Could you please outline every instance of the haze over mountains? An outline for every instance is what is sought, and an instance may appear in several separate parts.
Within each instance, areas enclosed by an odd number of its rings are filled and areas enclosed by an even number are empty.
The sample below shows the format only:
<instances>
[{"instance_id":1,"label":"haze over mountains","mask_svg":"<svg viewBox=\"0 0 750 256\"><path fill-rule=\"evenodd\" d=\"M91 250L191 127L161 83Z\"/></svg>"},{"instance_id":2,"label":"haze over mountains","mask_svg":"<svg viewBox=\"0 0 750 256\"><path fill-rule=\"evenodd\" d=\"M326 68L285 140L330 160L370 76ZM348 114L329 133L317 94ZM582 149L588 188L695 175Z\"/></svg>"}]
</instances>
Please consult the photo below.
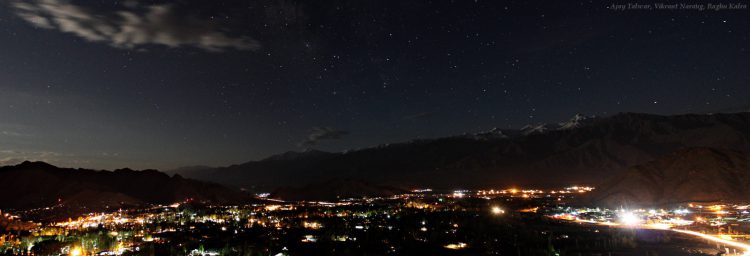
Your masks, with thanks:
<instances>
[{"instance_id":1,"label":"haze over mountains","mask_svg":"<svg viewBox=\"0 0 750 256\"><path fill-rule=\"evenodd\" d=\"M270 191L283 186L303 186L310 183L321 183L335 178L364 181L370 184L409 187L459 188L490 187L531 184L542 185L598 184L621 173L629 167L647 162L684 148L701 147L740 150L750 150L750 112L722 114L693 114L669 116L633 113L623 113L608 117L590 118L578 115L566 122L551 125L543 124L531 125L519 130L506 130L496 129L486 132L437 139L421 140L385 145L342 153L330 153L312 150L301 152L290 152L265 159L226 167L201 169L183 172L185 176L260 191Z\"/></svg>"}]
</instances>

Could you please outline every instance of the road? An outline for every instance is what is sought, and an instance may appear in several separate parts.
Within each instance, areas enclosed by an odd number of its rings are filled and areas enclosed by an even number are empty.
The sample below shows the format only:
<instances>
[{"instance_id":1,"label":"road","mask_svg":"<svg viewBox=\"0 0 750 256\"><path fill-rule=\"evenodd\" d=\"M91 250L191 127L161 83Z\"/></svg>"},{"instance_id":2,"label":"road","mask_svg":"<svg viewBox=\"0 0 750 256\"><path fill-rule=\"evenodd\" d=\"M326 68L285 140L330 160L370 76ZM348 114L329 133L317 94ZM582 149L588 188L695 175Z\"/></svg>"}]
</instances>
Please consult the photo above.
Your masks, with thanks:
<instances>
[{"instance_id":1,"label":"road","mask_svg":"<svg viewBox=\"0 0 750 256\"><path fill-rule=\"evenodd\" d=\"M611 222L601 222L588 220L576 219L576 222L590 223L592 224L609 226L613 227L647 229L655 229L675 232L703 239L720 244L743 251L741 255L750 256L750 244L742 242L724 239L716 235L706 234L694 231L675 228L668 225L660 224L643 224L627 225Z\"/></svg>"}]
</instances>

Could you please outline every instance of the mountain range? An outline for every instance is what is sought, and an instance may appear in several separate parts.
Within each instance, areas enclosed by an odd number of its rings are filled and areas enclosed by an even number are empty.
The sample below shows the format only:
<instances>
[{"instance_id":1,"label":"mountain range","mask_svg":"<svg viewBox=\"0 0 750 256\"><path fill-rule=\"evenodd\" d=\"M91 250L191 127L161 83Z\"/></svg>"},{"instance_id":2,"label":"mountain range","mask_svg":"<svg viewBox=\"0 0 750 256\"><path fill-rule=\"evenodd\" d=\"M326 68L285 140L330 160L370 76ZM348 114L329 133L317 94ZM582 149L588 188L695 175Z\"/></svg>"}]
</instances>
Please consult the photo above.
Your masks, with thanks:
<instances>
[{"instance_id":1,"label":"mountain range","mask_svg":"<svg viewBox=\"0 0 750 256\"><path fill-rule=\"evenodd\" d=\"M171 177L166 174L153 170L136 171L128 169L120 169L113 171L101 171L82 169L61 168L42 162L27 162L16 165L0 167L0 209L29 209L54 206L79 207L85 207L91 209L100 209L151 204L169 204L190 199L197 201L209 201L217 203L238 203L250 201L251 197L239 191L227 188L218 184L186 179L177 174Z\"/></svg>"},{"instance_id":2,"label":"mountain range","mask_svg":"<svg viewBox=\"0 0 750 256\"><path fill-rule=\"evenodd\" d=\"M309 150L279 154L255 161L224 167L193 166L174 170L177 174L171 176L154 170L137 171L126 169L112 171L60 168L41 162L26 162L13 166L0 167L0 209L27 209L60 205L102 208L149 204L166 204L189 199L219 203L238 203L253 200L240 189L256 192L273 192L275 198L298 200L327 200L345 197L392 195L415 187L443 189L472 188L499 188L516 185L530 185L538 187L580 184L597 185L591 200L604 204L665 204L690 201L743 200L749 191L744 190L750 182L744 173L748 170L747 154L750 150L750 112L739 113L665 116L649 114L627 113L595 118L577 115L568 121L555 124L539 124L517 129L493 129L489 131L434 139L417 140L337 153Z\"/></svg>"},{"instance_id":3,"label":"mountain range","mask_svg":"<svg viewBox=\"0 0 750 256\"><path fill-rule=\"evenodd\" d=\"M331 153L313 150L301 152L289 152L264 159L226 167L194 169L190 172L182 172L184 176L257 191L272 191L280 187L302 187L311 183L322 183L335 179L360 180L371 184L405 188L420 187L451 188L498 187L514 185L547 185L598 184L618 175L632 166L645 163L684 148L701 147L735 150L750 150L750 112L713 114L691 114L667 116L636 113L623 113L605 117L588 117L577 115L568 121L555 124L537 124L518 129L495 129L485 132L433 139L418 140L338 153Z\"/></svg>"},{"instance_id":4,"label":"mountain range","mask_svg":"<svg viewBox=\"0 0 750 256\"><path fill-rule=\"evenodd\" d=\"M750 154L746 151L740 151L724 149L704 148L700 147L679 150L643 164L637 165L601 184L587 199L595 204L626 208L654 206L668 206L682 203L695 202L747 202L750 198Z\"/></svg>"}]
</instances>

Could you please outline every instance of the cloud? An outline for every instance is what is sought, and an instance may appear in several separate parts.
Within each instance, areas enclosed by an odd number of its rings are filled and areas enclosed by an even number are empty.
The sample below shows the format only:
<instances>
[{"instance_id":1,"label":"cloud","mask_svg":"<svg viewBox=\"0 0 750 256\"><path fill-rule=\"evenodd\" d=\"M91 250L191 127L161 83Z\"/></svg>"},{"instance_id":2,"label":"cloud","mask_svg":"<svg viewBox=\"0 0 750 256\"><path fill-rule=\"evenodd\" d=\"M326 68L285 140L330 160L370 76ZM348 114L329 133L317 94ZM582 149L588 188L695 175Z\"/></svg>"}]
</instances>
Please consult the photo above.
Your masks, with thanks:
<instances>
[{"instance_id":1,"label":"cloud","mask_svg":"<svg viewBox=\"0 0 750 256\"><path fill-rule=\"evenodd\" d=\"M221 51L225 49L250 50L260 49L260 43L252 38L242 36L238 37L225 34L216 25L209 21L180 16L175 11L173 5L140 5L134 2L130 2L126 5L129 9L106 13L101 13L91 9L71 3L65 0L33 0L29 1L17 1L11 2L18 16L33 25L40 28L57 30L75 35L88 41L106 43L117 48L131 49L146 45L160 45L170 47L190 46L210 51Z\"/></svg>"},{"instance_id":2,"label":"cloud","mask_svg":"<svg viewBox=\"0 0 750 256\"><path fill-rule=\"evenodd\" d=\"M330 140L339 139L343 136L350 133L347 131L339 130L329 127L313 127L310 134L309 134L307 139L299 143L299 146L312 146L318 144L322 140Z\"/></svg>"},{"instance_id":3,"label":"cloud","mask_svg":"<svg viewBox=\"0 0 750 256\"><path fill-rule=\"evenodd\" d=\"M29 135L12 131L2 130L1 132L0 130L0 135L4 136L13 137L22 137L29 136Z\"/></svg>"},{"instance_id":4,"label":"cloud","mask_svg":"<svg viewBox=\"0 0 750 256\"><path fill-rule=\"evenodd\" d=\"M7 149L3 150L0 150L0 166L15 165L25 161L43 161L58 166L81 167L81 165L86 165L91 163L89 159L84 159L80 156L72 154L64 154L59 152L47 151L34 151L20 150Z\"/></svg>"},{"instance_id":5,"label":"cloud","mask_svg":"<svg viewBox=\"0 0 750 256\"><path fill-rule=\"evenodd\" d=\"M432 112L419 112L421 113L411 114L413 115L404 116L403 119L408 120L417 120L430 118L434 113Z\"/></svg>"},{"instance_id":6,"label":"cloud","mask_svg":"<svg viewBox=\"0 0 750 256\"><path fill-rule=\"evenodd\" d=\"M0 150L0 166L11 165L17 164L24 161L28 160L33 161L41 161L50 162L58 160L66 155L57 152L47 151L34 151L12 150Z\"/></svg>"},{"instance_id":7,"label":"cloud","mask_svg":"<svg viewBox=\"0 0 750 256\"><path fill-rule=\"evenodd\" d=\"M0 139L5 138L13 138L34 137L30 132L29 134L30 127L26 125L11 123L4 123L0 122ZM10 100L6 100L5 97L0 97L0 102L8 102L13 105L18 106L14 102Z\"/></svg>"},{"instance_id":8,"label":"cloud","mask_svg":"<svg viewBox=\"0 0 750 256\"><path fill-rule=\"evenodd\" d=\"M16 165L24 161L24 159L8 157L3 157L5 158L0 158L0 166Z\"/></svg>"}]
</instances>

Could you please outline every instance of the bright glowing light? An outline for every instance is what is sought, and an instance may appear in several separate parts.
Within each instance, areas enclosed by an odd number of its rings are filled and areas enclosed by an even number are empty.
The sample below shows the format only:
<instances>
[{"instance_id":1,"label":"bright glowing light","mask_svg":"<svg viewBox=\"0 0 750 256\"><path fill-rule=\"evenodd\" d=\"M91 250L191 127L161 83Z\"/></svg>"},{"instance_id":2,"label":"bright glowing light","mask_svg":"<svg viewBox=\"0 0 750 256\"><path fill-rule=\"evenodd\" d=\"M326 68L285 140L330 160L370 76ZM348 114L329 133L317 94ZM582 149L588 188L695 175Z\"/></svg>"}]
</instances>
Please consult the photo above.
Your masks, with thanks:
<instances>
[{"instance_id":1,"label":"bright glowing light","mask_svg":"<svg viewBox=\"0 0 750 256\"><path fill-rule=\"evenodd\" d=\"M732 236L728 235L719 235L718 237L725 240L733 240Z\"/></svg>"},{"instance_id":2,"label":"bright glowing light","mask_svg":"<svg viewBox=\"0 0 750 256\"><path fill-rule=\"evenodd\" d=\"M82 251L81 248L77 247L75 247L71 249L69 254L71 255L69 256L78 256L82 255Z\"/></svg>"},{"instance_id":3,"label":"bright glowing light","mask_svg":"<svg viewBox=\"0 0 750 256\"><path fill-rule=\"evenodd\" d=\"M622 224L631 226L640 224L641 220L640 218L631 212L625 212L621 214L620 213L619 219Z\"/></svg>"},{"instance_id":4,"label":"bright glowing light","mask_svg":"<svg viewBox=\"0 0 750 256\"><path fill-rule=\"evenodd\" d=\"M700 233L698 232L693 231L676 229L672 229L672 231L691 235L696 236L715 242L725 244L725 245L740 248L746 251L743 255L749 255L750 249L750 245L747 244L734 241L727 240L717 237Z\"/></svg>"},{"instance_id":5,"label":"bright glowing light","mask_svg":"<svg viewBox=\"0 0 750 256\"><path fill-rule=\"evenodd\" d=\"M677 226L681 226L690 225L694 223L694 221L686 220L684 220L680 218L674 218L666 221L667 223L672 224Z\"/></svg>"},{"instance_id":6,"label":"bright glowing light","mask_svg":"<svg viewBox=\"0 0 750 256\"><path fill-rule=\"evenodd\" d=\"M505 211L501 208L497 206L493 206L491 209L492 213L497 215L505 213Z\"/></svg>"},{"instance_id":7,"label":"bright glowing light","mask_svg":"<svg viewBox=\"0 0 750 256\"><path fill-rule=\"evenodd\" d=\"M317 242L317 238L315 236L311 235L305 235L303 239L302 238L302 242L310 243L311 242Z\"/></svg>"},{"instance_id":8,"label":"bright glowing light","mask_svg":"<svg viewBox=\"0 0 750 256\"><path fill-rule=\"evenodd\" d=\"M265 208L267 211L273 211L277 210L281 208L281 205L269 205L265 206Z\"/></svg>"},{"instance_id":9,"label":"bright glowing light","mask_svg":"<svg viewBox=\"0 0 750 256\"><path fill-rule=\"evenodd\" d=\"M749 244L736 240L730 235L710 235L688 230L678 229L674 228L676 225L692 223L693 222L680 219L671 219L664 222L644 224L644 220L640 217L632 212L628 211L623 211L618 214L619 222L632 228L643 228L667 230L694 236L699 237L714 242L722 244L728 247L733 247L744 251L742 255L746 256L750 256L750 244ZM575 221L584 222L602 225L618 225L613 223L580 219L576 218ZM565 215L563 214L552 216L555 218L561 218ZM700 221L706 220L698 216L695 220Z\"/></svg>"},{"instance_id":10,"label":"bright glowing light","mask_svg":"<svg viewBox=\"0 0 750 256\"><path fill-rule=\"evenodd\" d=\"M320 223L316 222L308 222L306 221L302 223L305 228L312 229L318 229L322 227L322 225Z\"/></svg>"},{"instance_id":11,"label":"bright glowing light","mask_svg":"<svg viewBox=\"0 0 750 256\"><path fill-rule=\"evenodd\" d=\"M680 209L673 211L677 214L681 214L683 215L688 214L691 212L687 209Z\"/></svg>"},{"instance_id":12,"label":"bright glowing light","mask_svg":"<svg viewBox=\"0 0 750 256\"><path fill-rule=\"evenodd\" d=\"M654 223L652 224L648 224L646 227L654 229L668 230L669 229L673 226L672 225L665 223Z\"/></svg>"},{"instance_id":13,"label":"bright glowing light","mask_svg":"<svg viewBox=\"0 0 750 256\"><path fill-rule=\"evenodd\" d=\"M455 244L449 244L444 246L445 248L455 250L463 249L467 247L467 244L462 242Z\"/></svg>"}]
</instances>

